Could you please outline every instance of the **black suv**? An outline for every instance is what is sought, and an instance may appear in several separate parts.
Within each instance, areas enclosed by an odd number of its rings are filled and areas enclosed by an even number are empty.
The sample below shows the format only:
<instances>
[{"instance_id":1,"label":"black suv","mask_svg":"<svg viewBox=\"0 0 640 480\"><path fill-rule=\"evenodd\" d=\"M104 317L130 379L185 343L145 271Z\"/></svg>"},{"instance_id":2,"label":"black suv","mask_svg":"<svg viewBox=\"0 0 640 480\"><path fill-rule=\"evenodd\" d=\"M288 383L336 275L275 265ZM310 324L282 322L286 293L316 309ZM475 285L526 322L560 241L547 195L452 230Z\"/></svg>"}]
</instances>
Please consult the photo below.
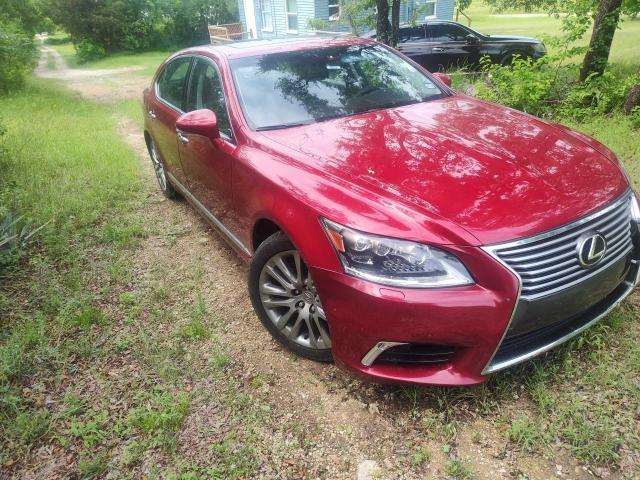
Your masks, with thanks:
<instances>
[{"instance_id":1,"label":"black suv","mask_svg":"<svg viewBox=\"0 0 640 480\"><path fill-rule=\"evenodd\" d=\"M435 20L414 25L404 24L400 26L398 50L431 71L441 71L448 68L460 66L466 66L477 67L481 58L487 55L494 63L505 64L510 64L515 56L537 59L546 54L546 48L540 40L529 37L493 35L484 35L456 22L439 20ZM362 35L368 38L375 38L375 31Z\"/></svg>"}]
</instances>

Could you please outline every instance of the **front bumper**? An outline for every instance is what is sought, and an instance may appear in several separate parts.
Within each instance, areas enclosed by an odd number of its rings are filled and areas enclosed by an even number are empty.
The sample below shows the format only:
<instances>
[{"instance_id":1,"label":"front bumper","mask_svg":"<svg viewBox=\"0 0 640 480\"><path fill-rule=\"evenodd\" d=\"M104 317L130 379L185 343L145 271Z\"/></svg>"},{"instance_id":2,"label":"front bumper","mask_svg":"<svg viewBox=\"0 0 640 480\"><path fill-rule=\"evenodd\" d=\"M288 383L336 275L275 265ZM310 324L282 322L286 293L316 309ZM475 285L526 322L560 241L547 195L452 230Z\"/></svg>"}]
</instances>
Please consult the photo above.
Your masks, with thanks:
<instances>
[{"instance_id":1,"label":"front bumper","mask_svg":"<svg viewBox=\"0 0 640 480\"><path fill-rule=\"evenodd\" d=\"M439 385L471 385L481 383L487 379L487 375L534 357L572 338L602 318L630 294L640 278L639 264L633 251L613 268L608 268L592 280L597 294L591 295L589 303L573 302L573 310L566 308L555 316L552 322L537 324L535 329L514 330L514 319L527 320L527 313L519 312L525 304L518 302L520 282L516 276L481 249L460 249L457 254L475 274L476 285L434 290L398 289L372 284L341 273L315 268L311 272L321 297L330 324L334 358L337 364L364 377L382 382ZM430 364L384 363L376 360L386 346L380 342L390 342L391 347L402 344L435 346L450 349L455 353L442 361ZM584 294L584 290L566 291L558 298L561 303Z\"/></svg>"}]
</instances>

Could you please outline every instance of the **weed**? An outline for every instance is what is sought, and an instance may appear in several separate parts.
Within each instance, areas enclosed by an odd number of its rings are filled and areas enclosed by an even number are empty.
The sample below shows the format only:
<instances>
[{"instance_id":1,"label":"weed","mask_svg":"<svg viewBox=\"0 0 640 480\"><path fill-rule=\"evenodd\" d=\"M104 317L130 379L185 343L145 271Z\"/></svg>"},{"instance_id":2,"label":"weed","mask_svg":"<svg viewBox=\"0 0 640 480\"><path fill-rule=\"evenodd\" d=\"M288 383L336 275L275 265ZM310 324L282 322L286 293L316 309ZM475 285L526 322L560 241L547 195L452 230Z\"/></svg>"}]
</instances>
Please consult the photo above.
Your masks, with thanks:
<instances>
[{"instance_id":1,"label":"weed","mask_svg":"<svg viewBox=\"0 0 640 480\"><path fill-rule=\"evenodd\" d=\"M431 452L424 448L417 448L413 455L411 463L415 466L422 465L431 462Z\"/></svg>"},{"instance_id":2,"label":"weed","mask_svg":"<svg viewBox=\"0 0 640 480\"><path fill-rule=\"evenodd\" d=\"M153 439L153 444L172 451L175 447L175 438L189 410L190 399L186 394L179 394L175 397L163 391L155 391L148 397L144 399L144 405L137 407L130 411L127 421L130 427L138 429L144 434Z\"/></svg>"},{"instance_id":3,"label":"weed","mask_svg":"<svg viewBox=\"0 0 640 480\"><path fill-rule=\"evenodd\" d=\"M108 467L106 455L104 454L99 454L93 455L87 451L81 453L77 468L80 478L89 480L100 475L106 471Z\"/></svg>"},{"instance_id":4,"label":"weed","mask_svg":"<svg viewBox=\"0 0 640 480\"><path fill-rule=\"evenodd\" d=\"M447 460L446 468L447 472L453 479L460 480L467 480L473 478L473 473L465 462L459 459L451 458Z\"/></svg>"},{"instance_id":5,"label":"weed","mask_svg":"<svg viewBox=\"0 0 640 480\"><path fill-rule=\"evenodd\" d=\"M531 450L540 437L540 434L536 425L527 416L521 416L513 420L508 431L508 436L509 440L519 445L522 451L527 451Z\"/></svg>"},{"instance_id":6,"label":"weed","mask_svg":"<svg viewBox=\"0 0 640 480\"><path fill-rule=\"evenodd\" d=\"M46 434L49 430L51 422L51 415L46 409L34 412L20 412L15 419L12 428L12 435L20 445L27 446Z\"/></svg>"},{"instance_id":7,"label":"weed","mask_svg":"<svg viewBox=\"0 0 640 480\"><path fill-rule=\"evenodd\" d=\"M85 448L90 448L102 443L108 435L109 431L108 424L108 411L96 412L90 409L81 419L75 418L71 420L70 425L66 433L71 436L81 441Z\"/></svg>"},{"instance_id":8,"label":"weed","mask_svg":"<svg viewBox=\"0 0 640 480\"><path fill-rule=\"evenodd\" d=\"M105 314L99 309L91 306L82 309L75 315L71 316L70 323L71 325L85 330L96 324L106 324L108 319Z\"/></svg>"}]
</instances>

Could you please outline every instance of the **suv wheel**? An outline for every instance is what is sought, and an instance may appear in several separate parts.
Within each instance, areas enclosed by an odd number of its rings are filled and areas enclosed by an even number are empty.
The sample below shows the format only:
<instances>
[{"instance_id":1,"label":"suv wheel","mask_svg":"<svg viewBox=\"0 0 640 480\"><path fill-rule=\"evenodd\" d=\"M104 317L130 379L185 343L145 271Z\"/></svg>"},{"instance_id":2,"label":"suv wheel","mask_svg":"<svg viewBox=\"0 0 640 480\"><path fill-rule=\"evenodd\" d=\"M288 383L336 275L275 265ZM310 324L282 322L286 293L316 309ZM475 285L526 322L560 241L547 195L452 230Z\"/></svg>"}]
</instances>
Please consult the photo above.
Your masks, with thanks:
<instances>
[{"instance_id":1,"label":"suv wheel","mask_svg":"<svg viewBox=\"0 0 640 480\"><path fill-rule=\"evenodd\" d=\"M264 326L279 343L300 356L319 361L327 362L332 360L330 332L323 307L306 264L293 244L282 232L278 232L263 242L257 250L251 262L249 274L249 291L254 308Z\"/></svg>"}]
</instances>

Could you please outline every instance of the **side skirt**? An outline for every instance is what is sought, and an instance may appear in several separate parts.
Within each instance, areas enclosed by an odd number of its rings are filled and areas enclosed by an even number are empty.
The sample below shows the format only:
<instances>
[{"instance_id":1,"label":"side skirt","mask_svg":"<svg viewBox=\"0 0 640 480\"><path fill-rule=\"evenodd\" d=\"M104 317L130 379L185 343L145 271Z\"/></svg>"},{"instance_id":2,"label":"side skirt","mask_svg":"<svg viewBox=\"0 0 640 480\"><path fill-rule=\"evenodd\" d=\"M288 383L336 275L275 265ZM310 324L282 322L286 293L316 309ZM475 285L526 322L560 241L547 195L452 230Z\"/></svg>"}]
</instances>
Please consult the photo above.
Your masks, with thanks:
<instances>
[{"instance_id":1,"label":"side skirt","mask_svg":"<svg viewBox=\"0 0 640 480\"><path fill-rule=\"evenodd\" d=\"M249 258L251 257L251 253L247 247L235 236L201 203L174 177L171 173L167 172L167 176L171 183L199 212L203 216L212 223L228 242L243 255Z\"/></svg>"}]
</instances>

